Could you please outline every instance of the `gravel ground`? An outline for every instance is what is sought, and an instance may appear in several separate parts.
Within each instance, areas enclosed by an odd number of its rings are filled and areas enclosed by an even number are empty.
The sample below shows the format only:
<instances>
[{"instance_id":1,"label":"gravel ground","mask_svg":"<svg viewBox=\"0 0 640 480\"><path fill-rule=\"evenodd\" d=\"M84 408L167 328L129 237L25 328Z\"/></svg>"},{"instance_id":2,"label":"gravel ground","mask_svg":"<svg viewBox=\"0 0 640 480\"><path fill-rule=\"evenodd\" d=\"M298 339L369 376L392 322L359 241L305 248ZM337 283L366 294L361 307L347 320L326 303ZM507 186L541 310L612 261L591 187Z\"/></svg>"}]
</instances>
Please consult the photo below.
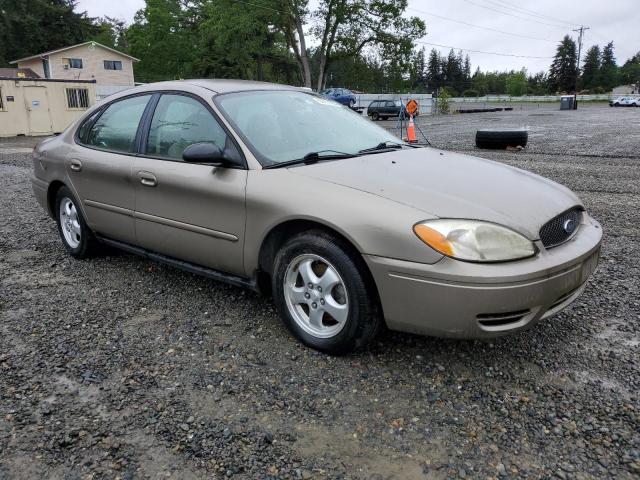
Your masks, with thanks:
<instances>
[{"instance_id":1,"label":"gravel ground","mask_svg":"<svg viewBox=\"0 0 640 480\"><path fill-rule=\"evenodd\" d=\"M519 153L474 152L547 176L577 191L593 215L603 223L605 235L601 264L582 297L568 309L531 330L492 342L452 341L387 332L365 352L336 359L303 347L289 336L277 317L271 300L117 251L90 261L75 261L64 253L54 225L34 201L29 183L29 154L17 150L33 140L0 142L0 339L0 478L338 478L342 479L523 478L599 479L640 477L640 195L640 109L612 109L603 105L586 106L575 112L561 112L553 105L505 113L420 117L420 124L436 147L470 152L477 127L528 126L531 146Z\"/></svg>"}]
</instances>

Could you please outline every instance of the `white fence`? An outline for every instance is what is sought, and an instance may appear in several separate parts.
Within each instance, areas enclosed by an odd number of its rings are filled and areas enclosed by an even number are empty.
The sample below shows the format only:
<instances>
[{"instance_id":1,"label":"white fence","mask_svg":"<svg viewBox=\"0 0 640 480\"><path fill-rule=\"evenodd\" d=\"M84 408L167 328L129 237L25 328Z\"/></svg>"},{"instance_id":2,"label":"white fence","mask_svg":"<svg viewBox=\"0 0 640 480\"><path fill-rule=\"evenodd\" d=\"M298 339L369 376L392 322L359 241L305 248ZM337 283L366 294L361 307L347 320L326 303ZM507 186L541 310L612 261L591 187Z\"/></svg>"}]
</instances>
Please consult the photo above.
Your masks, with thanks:
<instances>
[{"instance_id":1,"label":"white fence","mask_svg":"<svg viewBox=\"0 0 640 480\"><path fill-rule=\"evenodd\" d=\"M517 97L506 95L485 95L487 96L469 97L454 97L450 99L451 102L460 103L472 103L495 102L560 102L560 98L564 95L554 95L522 96ZM577 95L578 101L607 101L613 98L622 97L640 97L640 95L635 95L631 94L627 95L616 95L609 93L605 94Z\"/></svg>"}]
</instances>

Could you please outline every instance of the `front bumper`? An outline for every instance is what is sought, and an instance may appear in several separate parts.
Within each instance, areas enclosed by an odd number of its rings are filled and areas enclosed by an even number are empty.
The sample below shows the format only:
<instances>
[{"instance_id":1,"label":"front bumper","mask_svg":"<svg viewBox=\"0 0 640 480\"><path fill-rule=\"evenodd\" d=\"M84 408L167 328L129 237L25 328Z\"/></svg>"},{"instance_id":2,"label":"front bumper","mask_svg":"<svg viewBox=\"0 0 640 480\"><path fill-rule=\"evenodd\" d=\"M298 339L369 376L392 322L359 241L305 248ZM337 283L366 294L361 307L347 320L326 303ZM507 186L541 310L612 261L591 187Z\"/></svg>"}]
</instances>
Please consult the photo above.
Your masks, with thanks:
<instances>
[{"instance_id":1,"label":"front bumper","mask_svg":"<svg viewBox=\"0 0 640 480\"><path fill-rule=\"evenodd\" d=\"M598 263L602 234L601 225L585 214L579 230L570 241L547 251L539 244L540 253L535 257L519 261L491 264L462 262L446 257L434 264L423 264L369 255L364 256L377 285L387 326L392 330L446 337L467 338L485 338L498 336L529 327L561 310L578 298Z\"/></svg>"}]
</instances>

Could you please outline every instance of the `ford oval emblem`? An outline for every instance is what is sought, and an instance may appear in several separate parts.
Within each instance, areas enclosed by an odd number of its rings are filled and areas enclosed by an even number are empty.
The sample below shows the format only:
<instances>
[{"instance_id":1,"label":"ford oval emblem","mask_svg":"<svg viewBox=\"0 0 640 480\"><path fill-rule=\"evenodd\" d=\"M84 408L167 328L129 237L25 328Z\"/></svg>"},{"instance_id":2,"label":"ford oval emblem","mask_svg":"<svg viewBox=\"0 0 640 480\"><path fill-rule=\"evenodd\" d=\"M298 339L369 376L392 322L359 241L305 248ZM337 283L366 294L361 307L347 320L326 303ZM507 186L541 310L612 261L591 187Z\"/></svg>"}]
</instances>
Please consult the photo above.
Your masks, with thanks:
<instances>
[{"instance_id":1,"label":"ford oval emblem","mask_svg":"<svg viewBox=\"0 0 640 480\"><path fill-rule=\"evenodd\" d=\"M563 223L563 228L566 233L570 235L571 234L575 231L576 227L576 222L572 219L568 219Z\"/></svg>"}]
</instances>

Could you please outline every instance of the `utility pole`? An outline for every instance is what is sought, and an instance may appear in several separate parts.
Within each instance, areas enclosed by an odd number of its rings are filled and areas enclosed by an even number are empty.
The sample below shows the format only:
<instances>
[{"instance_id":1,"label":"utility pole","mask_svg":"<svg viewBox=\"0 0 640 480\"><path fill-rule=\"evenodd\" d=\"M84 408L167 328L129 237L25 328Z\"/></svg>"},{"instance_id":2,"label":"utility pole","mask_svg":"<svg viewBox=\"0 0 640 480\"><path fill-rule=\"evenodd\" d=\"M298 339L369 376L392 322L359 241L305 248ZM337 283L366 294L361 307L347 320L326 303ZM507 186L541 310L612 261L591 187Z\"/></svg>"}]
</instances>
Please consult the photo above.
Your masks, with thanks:
<instances>
[{"instance_id":1,"label":"utility pole","mask_svg":"<svg viewBox=\"0 0 640 480\"><path fill-rule=\"evenodd\" d=\"M576 110L577 108L577 94L578 82L580 74L580 59L581 55L582 43L584 31L589 29L590 27L581 26L579 29L574 29L573 32L579 32L578 43L577 67L575 84L574 91L574 96L573 109Z\"/></svg>"}]
</instances>

